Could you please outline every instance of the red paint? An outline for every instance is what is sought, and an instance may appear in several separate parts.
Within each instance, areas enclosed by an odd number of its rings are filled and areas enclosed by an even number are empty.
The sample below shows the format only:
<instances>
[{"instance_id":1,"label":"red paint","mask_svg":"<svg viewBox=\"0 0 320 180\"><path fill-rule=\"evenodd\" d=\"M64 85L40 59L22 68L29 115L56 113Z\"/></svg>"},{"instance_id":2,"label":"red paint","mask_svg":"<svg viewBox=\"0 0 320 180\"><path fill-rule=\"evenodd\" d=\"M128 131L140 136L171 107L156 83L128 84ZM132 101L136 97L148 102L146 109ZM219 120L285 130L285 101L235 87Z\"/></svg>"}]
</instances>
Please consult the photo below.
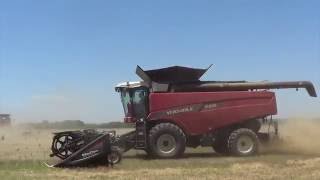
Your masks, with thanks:
<instances>
[{"instance_id":1,"label":"red paint","mask_svg":"<svg viewBox=\"0 0 320 180\"><path fill-rule=\"evenodd\" d=\"M180 126L187 135L198 135L226 126L244 121L249 119L260 118L271 115L275 115L277 111L275 94L273 92L265 91L258 91L254 92L244 91L237 91L233 92L197 92L175 93L151 93L149 96L149 110L150 112L147 121L162 120L170 121ZM166 113L171 109L181 109L184 107L189 107L197 104L203 107L206 104L213 104L213 108L208 110L200 109L199 111L183 112L174 114Z\"/></svg>"}]
</instances>

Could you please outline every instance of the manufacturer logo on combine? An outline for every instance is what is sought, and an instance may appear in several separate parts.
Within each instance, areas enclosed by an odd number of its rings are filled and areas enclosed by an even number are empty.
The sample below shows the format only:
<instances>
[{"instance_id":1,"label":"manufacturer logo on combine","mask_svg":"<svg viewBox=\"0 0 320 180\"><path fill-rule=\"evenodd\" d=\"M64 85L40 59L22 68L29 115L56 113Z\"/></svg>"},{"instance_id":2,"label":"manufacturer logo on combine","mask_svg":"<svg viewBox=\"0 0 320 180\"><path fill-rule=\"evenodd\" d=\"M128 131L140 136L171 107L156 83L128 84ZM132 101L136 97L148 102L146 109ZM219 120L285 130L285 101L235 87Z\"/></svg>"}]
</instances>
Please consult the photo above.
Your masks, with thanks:
<instances>
[{"instance_id":1,"label":"manufacturer logo on combine","mask_svg":"<svg viewBox=\"0 0 320 180\"><path fill-rule=\"evenodd\" d=\"M189 112L193 111L193 107L186 107L184 108L172 110L167 111L166 114L169 115L173 115L181 113Z\"/></svg>"},{"instance_id":2,"label":"manufacturer logo on combine","mask_svg":"<svg viewBox=\"0 0 320 180\"><path fill-rule=\"evenodd\" d=\"M86 157L91 156L98 153L100 151L98 150L94 150L92 151L91 151L87 153L83 153L82 156L82 157Z\"/></svg>"},{"instance_id":3,"label":"manufacturer logo on combine","mask_svg":"<svg viewBox=\"0 0 320 180\"><path fill-rule=\"evenodd\" d=\"M216 103L212 103L210 104L206 104L204 105L204 109L210 109L217 108L218 105Z\"/></svg>"}]
</instances>

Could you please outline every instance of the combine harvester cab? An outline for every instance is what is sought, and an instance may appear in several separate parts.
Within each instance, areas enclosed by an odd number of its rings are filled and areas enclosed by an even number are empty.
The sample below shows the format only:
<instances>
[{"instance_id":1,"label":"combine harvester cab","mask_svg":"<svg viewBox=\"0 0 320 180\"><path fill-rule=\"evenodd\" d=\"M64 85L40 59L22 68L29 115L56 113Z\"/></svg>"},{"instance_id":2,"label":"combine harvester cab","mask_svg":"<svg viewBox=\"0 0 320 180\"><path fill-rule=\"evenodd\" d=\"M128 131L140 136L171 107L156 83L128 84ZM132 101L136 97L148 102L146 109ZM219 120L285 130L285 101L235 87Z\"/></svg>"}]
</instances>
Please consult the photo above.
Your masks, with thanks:
<instances>
[{"instance_id":1,"label":"combine harvester cab","mask_svg":"<svg viewBox=\"0 0 320 180\"><path fill-rule=\"evenodd\" d=\"M305 88L311 97L317 97L313 84L307 81L279 82L217 81L200 81L201 76L209 69L199 69L176 66L146 71L137 66L136 73L143 81L137 82L127 82L118 84L115 89L120 95L125 115L124 122L135 124L135 130L126 134L118 136L114 132L80 131L63 132L55 134L52 145L52 156L56 156L63 160L54 167L89 164L102 161L110 164L114 164L119 162L123 153L133 148L143 150L151 156L159 158L176 158L182 155L186 147L211 146L215 152L222 154L229 154L239 156L248 156L258 153L260 142L269 141L271 136L278 137L277 122L272 120L272 115L277 115L276 94L269 89ZM273 136L269 130L265 132L260 131L263 124L274 127Z\"/></svg>"}]
</instances>

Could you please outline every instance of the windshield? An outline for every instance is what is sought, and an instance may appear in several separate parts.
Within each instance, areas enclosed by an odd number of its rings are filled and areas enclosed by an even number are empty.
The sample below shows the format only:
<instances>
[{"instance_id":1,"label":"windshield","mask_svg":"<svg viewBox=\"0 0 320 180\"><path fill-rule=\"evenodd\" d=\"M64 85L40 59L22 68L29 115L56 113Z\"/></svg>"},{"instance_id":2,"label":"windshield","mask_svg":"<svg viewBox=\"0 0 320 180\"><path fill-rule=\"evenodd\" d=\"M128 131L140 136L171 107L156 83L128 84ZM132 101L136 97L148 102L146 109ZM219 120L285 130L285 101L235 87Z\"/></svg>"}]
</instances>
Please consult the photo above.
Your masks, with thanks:
<instances>
[{"instance_id":1,"label":"windshield","mask_svg":"<svg viewBox=\"0 0 320 180\"><path fill-rule=\"evenodd\" d=\"M123 90L121 92L121 100L123 105L124 111L126 117L130 117L134 116L134 118L139 119L146 117L147 109L146 103L147 105L147 100L146 95L147 97L147 91L144 89L139 88L141 89L137 89Z\"/></svg>"}]
</instances>

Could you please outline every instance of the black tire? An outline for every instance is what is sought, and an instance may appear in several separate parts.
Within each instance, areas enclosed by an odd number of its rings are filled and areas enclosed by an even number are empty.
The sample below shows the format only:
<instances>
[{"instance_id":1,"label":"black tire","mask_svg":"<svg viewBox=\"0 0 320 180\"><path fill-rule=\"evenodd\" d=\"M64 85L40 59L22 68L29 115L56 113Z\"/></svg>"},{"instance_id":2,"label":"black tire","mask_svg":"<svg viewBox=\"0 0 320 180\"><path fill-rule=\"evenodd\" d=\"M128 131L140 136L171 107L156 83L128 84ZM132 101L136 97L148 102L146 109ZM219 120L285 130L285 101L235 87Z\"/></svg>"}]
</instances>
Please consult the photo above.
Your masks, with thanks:
<instances>
[{"instance_id":1,"label":"black tire","mask_svg":"<svg viewBox=\"0 0 320 180\"><path fill-rule=\"evenodd\" d=\"M228 141L228 138L226 137L218 137L216 141L214 142L213 146L212 146L215 152L219 154L226 155L229 153L227 141Z\"/></svg>"},{"instance_id":2,"label":"black tire","mask_svg":"<svg viewBox=\"0 0 320 180\"><path fill-rule=\"evenodd\" d=\"M181 129L177 126L171 123L162 123L154 126L149 132L149 150L150 154L158 158L176 158L180 156L184 153L186 145L186 139L185 135Z\"/></svg>"},{"instance_id":3,"label":"black tire","mask_svg":"<svg viewBox=\"0 0 320 180\"><path fill-rule=\"evenodd\" d=\"M113 150L109 153L111 154L108 154L107 159L109 164L114 165L120 163L122 159L122 155L119 150Z\"/></svg>"},{"instance_id":4,"label":"black tire","mask_svg":"<svg viewBox=\"0 0 320 180\"><path fill-rule=\"evenodd\" d=\"M230 135L228 139L228 147L229 151L232 155L239 156L249 156L254 155L258 152L259 148L259 141L258 137L255 132L249 129L245 128L241 128L233 131Z\"/></svg>"}]
</instances>

